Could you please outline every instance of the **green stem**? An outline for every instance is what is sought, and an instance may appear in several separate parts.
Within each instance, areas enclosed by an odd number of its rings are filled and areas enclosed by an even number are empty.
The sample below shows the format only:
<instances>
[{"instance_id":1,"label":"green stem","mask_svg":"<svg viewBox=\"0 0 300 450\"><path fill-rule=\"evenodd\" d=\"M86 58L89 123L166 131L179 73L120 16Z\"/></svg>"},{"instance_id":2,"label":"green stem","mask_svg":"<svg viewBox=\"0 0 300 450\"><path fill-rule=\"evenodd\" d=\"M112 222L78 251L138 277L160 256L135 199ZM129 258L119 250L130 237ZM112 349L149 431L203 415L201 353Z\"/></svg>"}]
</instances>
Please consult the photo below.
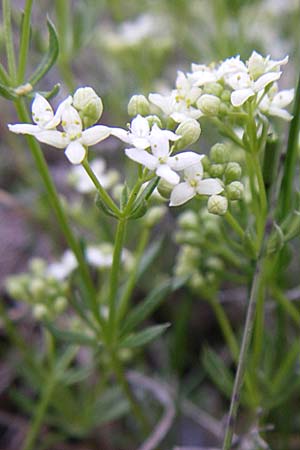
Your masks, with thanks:
<instances>
[{"instance_id":1,"label":"green stem","mask_svg":"<svg viewBox=\"0 0 300 450\"><path fill-rule=\"evenodd\" d=\"M111 342L115 337L116 311L116 302L117 296L119 275L121 262L123 245L125 237L127 223L126 219L121 219L118 223L116 234L115 241L112 266L110 274L110 283L109 306L108 333L109 339Z\"/></svg>"},{"instance_id":2,"label":"green stem","mask_svg":"<svg viewBox=\"0 0 300 450\"><path fill-rule=\"evenodd\" d=\"M282 180L281 185L279 201L278 206L278 211L279 219L284 218L292 207L293 188L293 184L294 176L297 164L296 165L298 150L298 141L300 125L300 74L299 76L296 93L294 103L293 114L293 118L291 122L288 139L287 149Z\"/></svg>"},{"instance_id":3,"label":"green stem","mask_svg":"<svg viewBox=\"0 0 300 450\"><path fill-rule=\"evenodd\" d=\"M32 450L36 447L34 445L38 435L40 429L52 395L53 390L55 386L55 378L53 373L48 375L48 379L41 396L40 401L37 407L35 417L29 432L26 438L24 445L23 450Z\"/></svg>"},{"instance_id":4,"label":"green stem","mask_svg":"<svg viewBox=\"0 0 300 450\"><path fill-rule=\"evenodd\" d=\"M297 307L293 304L291 300L289 300L279 288L275 287L271 290L273 296L276 300L290 316L299 328L300 326L300 312L299 312Z\"/></svg>"},{"instance_id":5,"label":"green stem","mask_svg":"<svg viewBox=\"0 0 300 450\"><path fill-rule=\"evenodd\" d=\"M85 159L82 164L83 167L86 171L91 180L95 186L101 197L104 202L106 203L107 207L119 217L120 215L120 211L109 195L108 195L106 191L102 186L98 179L92 170L87 159Z\"/></svg>"},{"instance_id":6,"label":"green stem","mask_svg":"<svg viewBox=\"0 0 300 450\"><path fill-rule=\"evenodd\" d=\"M113 351L111 354L111 361L113 369L119 384L121 387L130 405L132 412L140 426L144 435L148 434L150 429L147 418L145 416L132 391L128 382L125 376L123 368L116 354Z\"/></svg>"},{"instance_id":7,"label":"green stem","mask_svg":"<svg viewBox=\"0 0 300 450\"><path fill-rule=\"evenodd\" d=\"M224 217L226 217L225 218L227 222L239 236L243 241L244 237L245 234L243 229L229 211L227 211Z\"/></svg>"},{"instance_id":8,"label":"green stem","mask_svg":"<svg viewBox=\"0 0 300 450\"><path fill-rule=\"evenodd\" d=\"M22 30L20 38L19 63L18 68L17 81L19 85L24 82L27 60L29 43L30 35L30 29L31 15L33 0L27 0L25 5L23 22L22 26Z\"/></svg>"},{"instance_id":9,"label":"green stem","mask_svg":"<svg viewBox=\"0 0 300 450\"><path fill-rule=\"evenodd\" d=\"M261 205L261 214L265 216L266 214L268 205L266 191L263 176L261 165L259 161L259 157L257 153L256 152L253 156L253 162L258 183Z\"/></svg>"},{"instance_id":10,"label":"green stem","mask_svg":"<svg viewBox=\"0 0 300 450\"><path fill-rule=\"evenodd\" d=\"M44 183L47 193L49 201L55 212L60 226L69 246L73 252L78 262L79 270L84 285L88 294L89 299L93 308L93 311L100 324L102 321L98 309L96 297L92 280L82 252L80 246L75 237L69 224L65 213L61 205L55 186L51 177L44 157L40 147L36 140L32 136L27 136L26 138L34 160L37 168ZM19 99L15 104L21 122L31 122L24 103L23 99Z\"/></svg>"},{"instance_id":11,"label":"green stem","mask_svg":"<svg viewBox=\"0 0 300 450\"><path fill-rule=\"evenodd\" d=\"M9 86L10 84L10 79L5 69L1 63L0 64L0 79L5 85Z\"/></svg>"},{"instance_id":12,"label":"green stem","mask_svg":"<svg viewBox=\"0 0 300 450\"><path fill-rule=\"evenodd\" d=\"M255 316L257 297L261 280L262 268L264 258L260 256L257 263L251 289L249 301L247 310L246 321L243 335L238 364L231 400L229 412L223 444L223 450L230 450L231 448L232 441L237 414L240 401L240 394L244 379L244 377L248 356L248 351L251 339Z\"/></svg>"},{"instance_id":13,"label":"green stem","mask_svg":"<svg viewBox=\"0 0 300 450\"><path fill-rule=\"evenodd\" d=\"M137 273L138 268L140 264L140 261L144 253L144 251L149 239L150 231L147 226L143 231L136 251L135 258L135 263L130 275L122 296L119 303L117 315L117 321L120 322L124 316L128 308L129 302L135 285Z\"/></svg>"},{"instance_id":14,"label":"green stem","mask_svg":"<svg viewBox=\"0 0 300 450\"><path fill-rule=\"evenodd\" d=\"M6 44L6 49L8 68L9 74L11 79L14 85L16 82L16 66L14 46L13 41L13 37L11 23L11 0L2 0L3 16L4 39Z\"/></svg>"}]
</instances>

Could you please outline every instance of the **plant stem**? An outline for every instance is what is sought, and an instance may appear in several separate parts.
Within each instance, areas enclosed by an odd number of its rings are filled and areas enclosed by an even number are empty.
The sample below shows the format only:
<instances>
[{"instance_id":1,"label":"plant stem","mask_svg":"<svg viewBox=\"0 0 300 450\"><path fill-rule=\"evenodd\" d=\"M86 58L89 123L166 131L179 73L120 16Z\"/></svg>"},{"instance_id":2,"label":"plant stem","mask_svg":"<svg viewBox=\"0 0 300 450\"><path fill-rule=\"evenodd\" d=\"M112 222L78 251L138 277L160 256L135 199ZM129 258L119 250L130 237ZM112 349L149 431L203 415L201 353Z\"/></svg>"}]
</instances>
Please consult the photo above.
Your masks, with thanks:
<instances>
[{"instance_id":1,"label":"plant stem","mask_svg":"<svg viewBox=\"0 0 300 450\"><path fill-rule=\"evenodd\" d=\"M26 438L23 450L31 450L35 448L34 445L36 440L48 406L53 390L55 386L55 378L53 374L49 374L47 381L41 396L40 401L37 407L35 417L29 432Z\"/></svg>"},{"instance_id":2,"label":"plant stem","mask_svg":"<svg viewBox=\"0 0 300 450\"><path fill-rule=\"evenodd\" d=\"M95 186L97 190L101 196L102 200L106 203L107 207L119 217L120 215L120 211L109 195L108 195L106 191L102 186L98 179L92 170L87 159L85 159L82 164L83 167L86 171L91 180Z\"/></svg>"},{"instance_id":3,"label":"plant stem","mask_svg":"<svg viewBox=\"0 0 300 450\"><path fill-rule=\"evenodd\" d=\"M294 176L296 168L296 164L298 151L298 140L300 125L300 74L299 76L296 93L294 102L293 117L291 123L289 132L286 156L284 164L284 168L282 180L281 185L279 201L278 206L278 211L279 219L285 218L292 206L293 184Z\"/></svg>"},{"instance_id":4,"label":"plant stem","mask_svg":"<svg viewBox=\"0 0 300 450\"><path fill-rule=\"evenodd\" d=\"M122 296L119 303L117 314L117 319L119 323L124 316L128 308L128 306L132 292L135 286L136 277L138 268L146 246L149 239L150 231L147 226L143 231L136 251L135 258L135 263L130 275Z\"/></svg>"},{"instance_id":5,"label":"plant stem","mask_svg":"<svg viewBox=\"0 0 300 450\"><path fill-rule=\"evenodd\" d=\"M112 266L110 274L110 283L109 306L108 333L110 343L115 337L116 308L116 300L118 289L118 283L120 267L121 262L123 245L125 237L127 221L126 219L120 219L118 222L116 234L115 241Z\"/></svg>"},{"instance_id":6,"label":"plant stem","mask_svg":"<svg viewBox=\"0 0 300 450\"><path fill-rule=\"evenodd\" d=\"M3 16L4 40L6 44L6 50L8 67L8 71L13 84L15 85L16 81L16 68L15 53L14 48L12 31L11 22L11 0L2 0Z\"/></svg>"},{"instance_id":7,"label":"plant stem","mask_svg":"<svg viewBox=\"0 0 300 450\"><path fill-rule=\"evenodd\" d=\"M1 63L0 64L0 80L8 86L10 85L10 80L8 75L5 69Z\"/></svg>"},{"instance_id":8,"label":"plant stem","mask_svg":"<svg viewBox=\"0 0 300 450\"><path fill-rule=\"evenodd\" d=\"M49 201L55 212L60 226L69 246L73 252L78 262L80 274L84 285L88 294L89 299L95 315L100 324L102 323L98 308L96 296L92 280L82 252L80 246L75 237L69 224L65 213L62 207L54 184L50 174L44 157L40 147L36 140L32 136L27 136L26 138L34 160L37 168L44 183L48 196ZM15 103L19 118L23 122L31 122L23 100L24 99L18 99Z\"/></svg>"},{"instance_id":9,"label":"plant stem","mask_svg":"<svg viewBox=\"0 0 300 450\"><path fill-rule=\"evenodd\" d=\"M143 434L146 435L148 434L150 429L147 418L145 416L132 391L124 373L123 368L115 352L111 352L111 360L113 369L116 376L119 384L122 388L125 395L130 405L132 411L138 423L140 424Z\"/></svg>"},{"instance_id":10,"label":"plant stem","mask_svg":"<svg viewBox=\"0 0 300 450\"><path fill-rule=\"evenodd\" d=\"M245 234L244 231L237 221L228 210L225 215L225 218L228 223L239 236L243 241L243 239Z\"/></svg>"},{"instance_id":11,"label":"plant stem","mask_svg":"<svg viewBox=\"0 0 300 450\"><path fill-rule=\"evenodd\" d=\"M18 85L24 82L25 73L26 69L27 62L28 50L30 36L30 32L31 12L32 8L33 0L27 0L25 5L23 22L22 26L22 30L20 38L19 63L18 68L17 79Z\"/></svg>"},{"instance_id":12,"label":"plant stem","mask_svg":"<svg viewBox=\"0 0 300 450\"><path fill-rule=\"evenodd\" d=\"M251 289L249 301L247 310L246 319L240 352L237 370L234 383L229 412L223 444L223 450L230 450L231 448L232 440L234 432L235 423L240 400L240 394L244 378L248 356L249 345L251 340L255 317L257 296L258 296L263 270L263 265L265 258L263 254L264 245L263 245L257 261Z\"/></svg>"}]
</instances>

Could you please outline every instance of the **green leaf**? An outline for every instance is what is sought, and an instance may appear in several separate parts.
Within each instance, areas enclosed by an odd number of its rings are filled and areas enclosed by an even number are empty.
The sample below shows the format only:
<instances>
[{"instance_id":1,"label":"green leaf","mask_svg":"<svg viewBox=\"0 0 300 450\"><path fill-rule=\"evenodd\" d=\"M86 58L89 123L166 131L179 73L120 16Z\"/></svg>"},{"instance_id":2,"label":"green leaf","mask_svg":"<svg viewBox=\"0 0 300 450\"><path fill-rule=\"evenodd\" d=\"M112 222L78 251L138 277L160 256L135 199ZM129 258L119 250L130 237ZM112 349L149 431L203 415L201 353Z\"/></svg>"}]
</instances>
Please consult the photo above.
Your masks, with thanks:
<instances>
[{"instance_id":1,"label":"green leaf","mask_svg":"<svg viewBox=\"0 0 300 450\"><path fill-rule=\"evenodd\" d=\"M0 95L5 98L9 100L14 100L18 98L17 94L14 91L14 90L0 83Z\"/></svg>"},{"instance_id":2,"label":"green leaf","mask_svg":"<svg viewBox=\"0 0 300 450\"><path fill-rule=\"evenodd\" d=\"M97 342L95 338L89 336L81 333L80 332L70 331L65 331L60 329L54 325L48 322L44 322L46 326L53 335L55 337L60 340L74 344L79 345L94 347L95 347L99 346L99 342Z\"/></svg>"},{"instance_id":3,"label":"green leaf","mask_svg":"<svg viewBox=\"0 0 300 450\"><path fill-rule=\"evenodd\" d=\"M138 324L144 320L156 309L157 309L162 302L165 298L167 294L171 291L172 285L170 280L168 280L155 287L146 297L145 300L132 310L125 321L124 325L121 331L121 335L125 335L132 331Z\"/></svg>"},{"instance_id":4,"label":"green leaf","mask_svg":"<svg viewBox=\"0 0 300 450\"><path fill-rule=\"evenodd\" d=\"M120 208L122 211L125 207L128 201L129 195L129 191L126 181L125 183L121 193L120 202Z\"/></svg>"},{"instance_id":5,"label":"green leaf","mask_svg":"<svg viewBox=\"0 0 300 450\"><path fill-rule=\"evenodd\" d=\"M142 276L143 276L158 255L161 249L163 241L163 237L155 241L148 247L143 256L141 259L138 270L137 269L136 280L137 280Z\"/></svg>"},{"instance_id":6,"label":"green leaf","mask_svg":"<svg viewBox=\"0 0 300 450\"><path fill-rule=\"evenodd\" d=\"M163 333L170 325L170 323L164 323L166 324L152 326L147 328L140 332L131 334L120 343L120 348L134 348L145 345L146 344L155 339Z\"/></svg>"},{"instance_id":7,"label":"green leaf","mask_svg":"<svg viewBox=\"0 0 300 450\"><path fill-rule=\"evenodd\" d=\"M94 410L93 418L95 425L103 424L119 418L128 412L130 408L128 402L124 397L122 391L119 387L114 387L106 390L101 395L97 400L95 405Z\"/></svg>"},{"instance_id":8,"label":"green leaf","mask_svg":"<svg viewBox=\"0 0 300 450\"><path fill-rule=\"evenodd\" d=\"M56 83L53 88L49 91L38 91L38 93L44 97L49 100L57 95L60 89L61 85L60 83ZM28 93L27 97L32 98L34 98L35 94L35 92L33 92L29 94Z\"/></svg>"},{"instance_id":9,"label":"green leaf","mask_svg":"<svg viewBox=\"0 0 300 450\"><path fill-rule=\"evenodd\" d=\"M96 194L95 202L96 206L101 210L107 215L115 218L119 218L118 217L110 208L109 209L103 200L102 199L99 193Z\"/></svg>"},{"instance_id":10,"label":"green leaf","mask_svg":"<svg viewBox=\"0 0 300 450\"><path fill-rule=\"evenodd\" d=\"M232 390L233 384L233 377L231 373L217 353L212 350L213 349L206 348L203 354L202 361L205 369L212 380L217 386L220 390L222 392L229 398L230 398Z\"/></svg>"},{"instance_id":11,"label":"green leaf","mask_svg":"<svg viewBox=\"0 0 300 450\"><path fill-rule=\"evenodd\" d=\"M159 182L159 177L155 177L150 181L146 187L138 197L135 201L132 207L131 213L134 214L150 197L152 193L157 186Z\"/></svg>"},{"instance_id":12,"label":"green leaf","mask_svg":"<svg viewBox=\"0 0 300 450\"><path fill-rule=\"evenodd\" d=\"M44 77L46 73L50 70L55 63L58 57L59 51L59 43L57 33L53 24L48 17L47 21L47 25L49 33L49 43L48 50L41 62L29 80L30 84L34 85Z\"/></svg>"}]
</instances>

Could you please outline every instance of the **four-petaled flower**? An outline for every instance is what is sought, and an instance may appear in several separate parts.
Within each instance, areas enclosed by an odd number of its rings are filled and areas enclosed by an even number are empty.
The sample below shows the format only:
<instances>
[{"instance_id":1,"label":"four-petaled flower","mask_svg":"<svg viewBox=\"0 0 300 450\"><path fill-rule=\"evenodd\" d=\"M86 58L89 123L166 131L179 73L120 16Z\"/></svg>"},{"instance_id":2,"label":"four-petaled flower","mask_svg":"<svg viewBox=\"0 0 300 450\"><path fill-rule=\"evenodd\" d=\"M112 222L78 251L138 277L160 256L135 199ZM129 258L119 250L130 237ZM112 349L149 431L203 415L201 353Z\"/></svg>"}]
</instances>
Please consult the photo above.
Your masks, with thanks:
<instances>
[{"instance_id":1,"label":"four-petaled flower","mask_svg":"<svg viewBox=\"0 0 300 450\"><path fill-rule=\"evenodd\" d=\"M178 206L184 204L198 194L201 195L212 195L221 193L223 189L221 182L217 179L211 178L203 179L203 167L201 161L184 169L184 177L185 181L178 184L173 188L170 199L170 206ZM198 155L202 159L205 155Z\"/></svg>"},{"instance_id":2,"label":"four-petaled flower","mask_svg":"<svg viewBox=\"0 0 300 450\"><path fill-rule=\"evenodd\" d=\"M71 105L72 97L68 97L65 101L60 104L55 115L47 100L37 94L32 106L32 113L33 119L37 125L27 124L20 124L8 125L10 131L19 134L26 134L33 135L39 141L61 149L65 149L65 153L70 162L74 164L79 164L84 160L86 153L86 147L91 146L107 138L110 134L110 130L107 126L97 125L93 126L83 131L83 127L81 119L76 109ZM59 131L55 128L60 122L64 131Z\"/></svg>"}]
</instances>

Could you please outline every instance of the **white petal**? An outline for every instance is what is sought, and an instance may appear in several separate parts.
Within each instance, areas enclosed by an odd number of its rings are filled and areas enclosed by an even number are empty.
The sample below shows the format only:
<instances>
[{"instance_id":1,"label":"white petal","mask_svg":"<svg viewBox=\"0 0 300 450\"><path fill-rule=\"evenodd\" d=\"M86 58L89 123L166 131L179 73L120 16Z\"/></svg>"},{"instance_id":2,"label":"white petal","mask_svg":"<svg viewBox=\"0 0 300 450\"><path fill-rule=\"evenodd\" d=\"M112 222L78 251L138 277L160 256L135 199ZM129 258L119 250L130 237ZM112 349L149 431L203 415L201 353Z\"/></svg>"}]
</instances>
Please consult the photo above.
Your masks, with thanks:
<instances>
[{"instance_id":1,"label":"white petal","mask_svg":"<svg viewBox=\"0 0 300 450\"><path fill-rule=\"evenodd\" d=\"M152 155L147 152L147 151L140 149L132 148L128 148L130 149L125 149L125 152L128 157L136 162L137 162L143 165L148 168L148 169L153 170L156 168L158 163L156 158Z\"/></svg>"},{"instance_id":2,"label":"white petal","mask_svg":"<svg viewBox=\"0 0 300 450\"><path fill-rule=\"evenodd\" d=\"M194 165L200 162L204 155L200 155L194 152L182 152L184 153L175 154L177 155L168 158L168 165L173 169L178 171L183 170L190 166Z\"/></svg>"},{"instance_id":3,"label":"white petal","mask_svg":"<svg viewBox=\"0 0 300 450\"><path fill-rule=\"evenodd\" d=\"M94 145L99 142L107 138L110 134L110 128L105 126L99 125L95 125L95 126L88 128L82 132L82 136L79 140L83 145L90 146Z\"/></svg>"},{"instance_id":4,"label":"white petal","mask_svg":"<svg viewBox=\"0 0 300 450\"><path fill-rule=\"evenodd\" d=\"M39 133L35 134L35 138L39 141L58 148L66 148L70 141L68 137L67 137L65 133L55 130L46 130L44 131L40 131Z\"/></svg>"},{"instance_id":5,"label":"white petal","mask_svg":"<svg viewBox=\"0 0 300 450\"><path fill-rule=\"evenodd\" d=\"M26 124L8 124L8 127L10 131L15 133L18 134L24 134L35 135L41 131L41 129L38 125Z\"/></svg>"},{"instance_id":6,"label":"white petal","mask_svg":"<svg viewBox=\"0 0 300 450\"><path fill-rule=\"evenodd\" d=\"M194 188L188 183L186 182L185 182L177 184L172 191L170 199L170 206L178 206L183 204L194 197L196 193Z\"/></svg>"},{"instance_id":7,"label":"white petal","mask_svg":"<svg viewBox=\"0 0 300 450\"><path fill-rule=\"evenodd\" d=\"M54 115L53 110L49 102L41 95L37 93L36 94L34 100L32 104L32 115L33 121L41 127L43 128L48 122L52 120Z\"/></svg>"},{"instance_id":8,"label":"white petal","mask_svg":"<svg viewBox=\"0 0 300 450\"><path fill-rule=\"evenodd\" d=\"M254 95L254 91L250 88L246 89L242 89L234 91L231 94L231 102L233 106L238 107L244 104L250 97Z\"/></svg>"},{"instance_id":9,"label":"white petal","mask_svg":"<svg viewBox=\"0 0 300 450\"><path fill-rule=\"evenodd\" d=\"M271 104L277 107L283 108L290 104L293 101L294 97L294 89L289 89L291 90L283 90L277 93L272 100Z\"/></svg>"},{"instance_id":10,"label":"white petal","mask_svg":"<svg viewBox=\"0 0 300 450\"><path fill-rule=\"evenodd\" d=\"M166 164L162 164L158 166L156 172L157 175L165 180L169 183L173 185L175 185L179 183L180 179L179 175L175 172Z\"/></svg>"},{"instance_id":11,"label":"white petal","mask_svg":"<svg viewBox=\"0 0 300 450\"><path fill-rule=\"evenodd\" d=\"M151 132L149 140L151 145L152 152L155 156L159 158L162 157L166 157L169 153L169 140L164 132L165 131L160 129L157 125L154 125Z\"/></svg>"},{"instance_id":12,"label":"white petal","mask_svg":"<svg viewBox=\"0 0 300 450\"><path fill-rule=\"evenodd\" d=\"M77 111L73 106L66 104L62 112L62 126L65 132L69 135L71 139L75 138L81 135L82 129L82 122L78 112Z\"/></svg>"},{"instance_id":13,"label":"white petal","mask_svg":"<svg viewBox=\"0 0 300 450\"><path fill-rule=\"evenodd\" d=\"M274 106L270 106L266 113L267 114L281 118L284 120L288 121L292 120L293 116L287 111L278 107Z\"/></svg>"},{"instance_id":14,"label":"white petal","mask_svg":"<svg viewBox=\"0 0 300 450\"><path fill-rule=\"evenodd\" d=\"M170 115L172 113L175 101L171 94L167 96L165 96L158 94L149 94L149 101L161 109L166 115Z\"/></svg>"},{"instance_id":15,"label":"white petal","mask_svg":"<svg viewBox=\"0 0 300 450\"><path fill-rule=\"evenodd\" d=\"M184 169L184 178L188 180L197 180L197 182L201 180L203 176L203 167L201 162L194 164ZM201 159L206 155L199 155L201 158Z\"/></svg>"},{"instance_id":16,"label":"white petal","mask_svg":"<svg viewBox=\"0 0 300 450\"><path fill-rule=\"evenodd\" d=\"M174 132L167 130L162 130L162 131L164 135L168 140L175 141L179 140L181 137L181 136L174 133Z\"/></svg>"},{"instance_id":17,"label":"white petal","mask_svg":"<svg viewBox=\"0 0 300 450\"><path fill-rule=\"evenodd\" d=\"M149 147L150 147L149 137L147 140L147 138L135 137L131 135L130 138L130 143L137 148L141 149L145 149Z\"/></svg>"},{"instance_id":18,"label":"white petal","mask_svg":"<svg viewBox=\"0 0 300 450\"><path fill-rule=\"evenodd\" d=\"M223 188L221 184L218 180L212 178L208 178L200 181L199 182L196 189L197 193L203 195L213 195L221 193L223 190Z\"/></svg>"},{"instance_id":19,"label":"white petal","mask_svg":"<svg viewBox=\"0 0 300 450\"><path fill-rule=\"evenodd\" d=\"M60 123L62 118L62 114L66 106L71 105L72 103L72 96L68 96L64 101L60 103L54 116L52 120L48 122L45 126L46 129L50 129L54 128Z\"/></svg>"},{"instance_id":20,"label":"white petal","mask_svg":"<svg viewBox=\"0 0 300 450\"><path fill-rule=\"evenodd\" d=\"M84 159L86 154L86 150L82 145L82 144L77 141L72 141L67 147L65 151L65 154L69 160L72 164L81 164Z\"/></svg>"},{"instance_id":21,"label":"white petal","mask_svg":"<svg viewBox=\"0 0 300 450\"><path fill-rule=\"evenodd\" d=\"M150 131L149 123L147 119L138 114L136 118L132 120L130 128L133 134L137 137L144 137L149 135Z\"/></svg>"},{"instance_id":22,"label":"white petal","mask_svg":"<svg viewBox=\"0 0 300 450\"><path fill-rule=\"evenodd\" d=\"M256 80L254 84L254 91L257 92L264 88L269 84L279 79L281 75L282 72L270 72L272 73L267 73L263 75Z\"/></svg>"}]
</instances>

